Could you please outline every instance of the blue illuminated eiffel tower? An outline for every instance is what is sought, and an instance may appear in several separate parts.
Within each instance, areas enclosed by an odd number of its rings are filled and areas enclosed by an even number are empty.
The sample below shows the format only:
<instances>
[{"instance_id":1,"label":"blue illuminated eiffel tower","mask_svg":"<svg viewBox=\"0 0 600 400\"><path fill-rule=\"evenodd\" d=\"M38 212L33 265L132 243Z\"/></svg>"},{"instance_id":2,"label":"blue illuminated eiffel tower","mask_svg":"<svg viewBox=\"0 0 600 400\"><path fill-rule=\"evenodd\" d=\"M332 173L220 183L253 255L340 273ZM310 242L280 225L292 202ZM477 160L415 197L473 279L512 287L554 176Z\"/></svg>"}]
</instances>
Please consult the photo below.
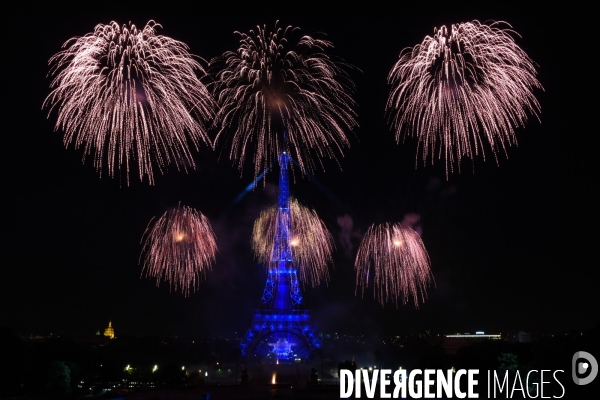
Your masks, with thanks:
<instances>
[{"instance_id":1,"label":"blue illuminated eiffel tower","mask_svg":"<svg viewBox=\"0 0 600 400\"><path fill-rule=\"evenodd\" d=\"M322 346L312 327L310 313L304 306L290 243L291 237L291 231L289 185L289 170L290 156L284 151L279 157L280 170L279 183L277 224L275 237L272 262L268 266L268 275L259 310L255 310L252 323L241 343L241 351L243 355L262 359L266 357L273 362L290 362L308 357L313 350Z\"/></svg>"}]
</instances>

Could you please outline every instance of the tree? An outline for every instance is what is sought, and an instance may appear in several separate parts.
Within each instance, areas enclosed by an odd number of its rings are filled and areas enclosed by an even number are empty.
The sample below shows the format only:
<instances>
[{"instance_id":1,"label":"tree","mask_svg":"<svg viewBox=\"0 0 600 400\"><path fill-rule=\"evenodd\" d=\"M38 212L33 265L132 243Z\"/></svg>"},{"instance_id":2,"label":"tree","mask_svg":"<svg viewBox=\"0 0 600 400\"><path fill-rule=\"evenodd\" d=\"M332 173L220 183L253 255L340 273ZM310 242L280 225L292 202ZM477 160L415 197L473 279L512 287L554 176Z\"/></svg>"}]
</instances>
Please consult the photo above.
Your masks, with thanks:
<instances>
[{"instance_id":1,"label":"tree","mask_svg":"<svg viewBox=\"0 0 600 400\"><path fill-rule=\"evenodd\" d=\"M69 367L62 361L53 360L50 364L46 372L44 391L49 398L58 400L67 398L71 392L71 376Z\"/></svg>"}]
</instances>

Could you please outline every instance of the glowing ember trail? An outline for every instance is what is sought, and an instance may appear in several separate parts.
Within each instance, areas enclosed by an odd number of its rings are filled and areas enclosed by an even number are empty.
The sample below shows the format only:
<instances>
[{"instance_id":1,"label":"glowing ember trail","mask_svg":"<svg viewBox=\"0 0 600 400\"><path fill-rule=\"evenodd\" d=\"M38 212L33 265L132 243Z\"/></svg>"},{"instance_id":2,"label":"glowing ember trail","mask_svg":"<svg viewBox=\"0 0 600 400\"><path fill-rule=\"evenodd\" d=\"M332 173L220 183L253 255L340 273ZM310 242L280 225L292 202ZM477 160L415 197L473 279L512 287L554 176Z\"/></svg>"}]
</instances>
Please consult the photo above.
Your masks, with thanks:
<instances>
[{"instance_id":1,"label":"glowing ember trail","mask_svg":"<svg viewBox=\"0 0 600 400\"><path fill-rule=\"evenodd\" d=\"M184 43L156 34L156 28L162 27L151 20L141 31L132 24L120 26L114 21L107 25L98 24L92 33L71 39L64 44L62 50L50 59L50 75L54 75L51 85L52 90L42 106L57 111L58 117L55 128L65 131L64 142L66 146L73 143L76 149L84 148L83 158L92 155L96 169L101 173L106 168L109 176L114 177L117 170L124 170L129 184L129 172L137 165L139 178L153 184L154 162L162 173L167 165L174 164L179 171L195 167L190 151L190 144L196 147L199 142L211 144L204 128L199 122L214 117L214 101L199 77L205 76L205 71L188 51Z\"/></svg>"},{"instance_id":2,"label":"glowing ember trail","mask_svg":"<svg viewBox=\"0 0 600 400\"><path fill-rule=\"evenodd\" d=\"M145 239L140 260L144 259L143 264L142 274L149 277L156 278L158 287L163 280L168 281L172 290L181 290L184 296L189 296L190 288L195 291L200 281L206 277L206 272L211 269L215 261L215 256L217 248L214 234L207 218L199 212L189 207L179 205L164 213L154 224L150 222L144 234Z\"/></svg>"},{"instance_id":3,"label":"glowing ember trail","mask_svg":"<svg viewBox=\"0 0 600 400\"><path fill-rule=\"evenodd\" d=\"M334 247L333 239L322 220L317 216L316 212L302 205L296 199L290 199L290 222L292 238L290 242L294 262L298 270L298 276L300 281L313 287L318 286L323 280L326 284L329 280L328 264L333 262L331 254ZM278 208L274 206L262 212L255 222L252 237L252 248L256 257L260 262L270 266L273 260L279 260L280 256L275 253L275 237L281 218L287 218L285 212L280 212Z\"/></svg>"},{"instance_id":4,"label":"glowing ember trail","mask_svg":"<svg viewBox=\"0 0 600 400\"><path fill-rule=\"evenodd\" d=\"M385 223L380 225L372 225L365 234L358 251L355 264L357 292L360 286L362 296L372 280L374 290L374 297L383 305L387 302L397 304L400 298L405 305L411 296L416 307L426 299L426 290L434 280L430 268L429 257L421 239L415 231L402 225Z\"/></svg>"},{"instance_id":5,"label":"glowing ember trail","mask_svg":"<svg viewBox=\"0 0 600 400\"><path fill-rule=\"evenodd\" d=\"M388 76L388 81L392 86L386 109L398 143L401 136L417 135L420 150L425 164L428 158L445 158L446 172L453 171L455 162L459 169L462 157L472 158L481 152L485 160L484 148L489 147L497 160L499 149L506 154L506 147L517 143L514 128L525 126L528 112L539 119L540 105L531 90L542 87L536 78L534 63L522 49L516 45L512 35L517 35L506 22L497 22L487 25L475 21L437 28L433 37L427 36L422 43L402 51L399 59Z\"/></svg>"},{"instance_id":6,"label":"glowing ember trail","mask_svg":"<svg viewBox=\"0 0 600 400\"><path fill-rule=\"evenodd\" d=\"M356 114L352 109L355 103L351 96L354 86L345 69L349 65L334 61L325 53L333 47L329 41L303 36L297 41L287 40L299 30L290 26L283 29L275 26L274 31L268 32L265 25L247 33L235 32L241 36L239 49L235 52L230 51L211 61L211 69L218 70L214 92L220 107L217 117L219 130L217 141L226 136L231 143L230 158L236 161L241 169L248 153L254 158L255 177L286 151L297 161L303 171L312 171L315 166L314 155L320 165L324 156L335 159L349 143L344 130L357 127Z\"/></svg>"}]
</instances>

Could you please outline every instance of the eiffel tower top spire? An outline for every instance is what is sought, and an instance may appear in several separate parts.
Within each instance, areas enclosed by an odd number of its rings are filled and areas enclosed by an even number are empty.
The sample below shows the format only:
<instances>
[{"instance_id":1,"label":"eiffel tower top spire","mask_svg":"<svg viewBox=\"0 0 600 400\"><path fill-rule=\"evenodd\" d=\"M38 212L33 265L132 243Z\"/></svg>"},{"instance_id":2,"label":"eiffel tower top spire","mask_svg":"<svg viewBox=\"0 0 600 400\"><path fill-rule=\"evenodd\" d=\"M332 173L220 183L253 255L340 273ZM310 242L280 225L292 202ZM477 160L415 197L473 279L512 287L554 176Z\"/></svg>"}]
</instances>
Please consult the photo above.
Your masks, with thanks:
<instances>
[{"instance_id":1,"label":"eiffel tower top spire","mask_svg":"<svg viewBox=\"0 0 600 400\"><path fill-rule=\"evenodd\" d=\"M279 209L285 209L289 210L289 173L288 169L291 159L289 155L284 151L279 157L280 172L279 181L278 203Z\"/></svg>"},{"instance_id":2,"label":"eiffel tower top spire","mask_svg":"<svg viewBox=\"0 0 600 400\"><path fill-rule=\"evenodd\" d=\"M293 256L291 246L291 216L290 205L289 182L289 171L290 157L285 151L279 156L280 172L279 181L278 204L277 219L278 223L276 232L273 252L274 256L273 263L281 263L293 262Z\"/></svg>"}]
</instances>

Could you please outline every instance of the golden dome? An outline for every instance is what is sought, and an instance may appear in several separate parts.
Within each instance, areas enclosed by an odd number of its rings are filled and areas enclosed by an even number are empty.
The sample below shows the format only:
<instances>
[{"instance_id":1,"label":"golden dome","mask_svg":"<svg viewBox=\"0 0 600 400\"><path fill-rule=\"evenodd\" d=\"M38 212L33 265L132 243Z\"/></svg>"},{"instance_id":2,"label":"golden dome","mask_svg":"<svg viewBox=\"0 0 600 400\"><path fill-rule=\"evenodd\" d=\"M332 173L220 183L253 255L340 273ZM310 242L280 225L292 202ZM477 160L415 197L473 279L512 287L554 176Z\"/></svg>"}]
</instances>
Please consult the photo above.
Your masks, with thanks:
<instances>
[{"instance_id":1,"label":"golden dome","mask_svg":"<svg viewBox=\"0 0 600 400\"><path fill-rule=\"evenodd\" d=\"M108 336L110 339L114 339L115 335L114 334L114 330L112 326L112 321L109 321L109 325L108 326L104 331L104 336Z\"/></svg>"}]
</instances>

